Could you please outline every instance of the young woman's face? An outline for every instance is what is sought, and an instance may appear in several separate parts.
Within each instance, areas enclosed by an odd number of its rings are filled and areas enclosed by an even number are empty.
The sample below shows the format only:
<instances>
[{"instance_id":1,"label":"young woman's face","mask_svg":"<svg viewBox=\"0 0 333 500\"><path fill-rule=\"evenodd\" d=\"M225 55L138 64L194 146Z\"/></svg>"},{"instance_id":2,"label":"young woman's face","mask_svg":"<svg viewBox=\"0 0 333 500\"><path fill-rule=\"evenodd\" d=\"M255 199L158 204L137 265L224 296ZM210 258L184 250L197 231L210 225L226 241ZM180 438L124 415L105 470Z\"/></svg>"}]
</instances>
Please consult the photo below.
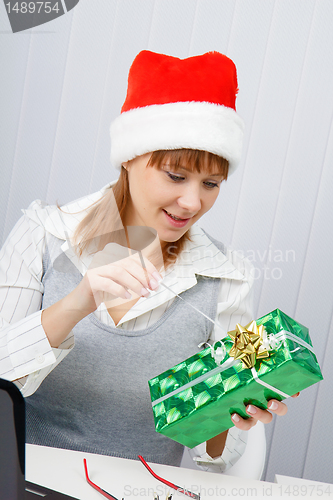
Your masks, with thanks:
<instances>
[{"instance_id":1,"label":"young woman's face","mask_svg":"<svg viewBox=\"0 0 333 500\"><path fill-rule=\"evenodd\" d=\"M212 207L218 195L220 186L224 176L216 170L210 173L204 171L198 172L189 170L186 166L175 169L168 161L159 169L147 165L152 154L147 154L136 158L125 165L128 171L129 187L131 200L127 207L125 217L125 224L129 226L138 225L150 226L156 230L161 241L171 242L176 241L205 213Z\"/></svg>"}]
</instances>

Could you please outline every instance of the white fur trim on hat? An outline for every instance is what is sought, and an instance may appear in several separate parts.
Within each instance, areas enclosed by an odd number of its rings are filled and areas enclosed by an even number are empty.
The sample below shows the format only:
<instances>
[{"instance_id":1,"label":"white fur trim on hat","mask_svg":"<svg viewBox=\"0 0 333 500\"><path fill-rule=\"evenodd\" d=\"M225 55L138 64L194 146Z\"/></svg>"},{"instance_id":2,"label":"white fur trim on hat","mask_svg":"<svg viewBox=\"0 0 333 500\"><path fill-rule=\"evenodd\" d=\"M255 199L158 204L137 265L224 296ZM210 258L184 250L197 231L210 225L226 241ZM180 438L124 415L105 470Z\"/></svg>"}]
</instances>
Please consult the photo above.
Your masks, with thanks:
<instances>
[{"instance_id":1,"label":"white fur trim on hat","mask_svg":"<svg viewBox=\"0 0 333 500\"><path fill-rule=\"evenodd\" d=\"M113 121L110 128L111 140L111 162L116 168L120 168L122 163L141 155L158 150L187 148L207 151L225 158L229 163L229 174L233 172L241 157L242 144L244 125L243 121L233 109L224 106L206 102L177 102L167 104L147 106L124 112Z\"/></svg>"}]
</instances>

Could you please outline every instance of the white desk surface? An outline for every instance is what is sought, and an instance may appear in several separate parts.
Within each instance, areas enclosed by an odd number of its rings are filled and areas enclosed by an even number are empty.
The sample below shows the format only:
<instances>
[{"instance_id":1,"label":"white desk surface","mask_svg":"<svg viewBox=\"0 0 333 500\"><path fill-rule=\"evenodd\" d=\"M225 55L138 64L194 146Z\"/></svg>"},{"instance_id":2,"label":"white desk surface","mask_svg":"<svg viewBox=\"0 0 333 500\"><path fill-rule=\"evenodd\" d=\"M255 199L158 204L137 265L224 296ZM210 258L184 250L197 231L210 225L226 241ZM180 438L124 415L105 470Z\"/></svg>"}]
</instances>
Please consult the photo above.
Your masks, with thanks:
<instances>
[{"instance_id":1,"label":"white desk surface","mask_svg":"<svg viewBox=\"0 0 333 500\"><path fill-rule=\"evenodd\" d=\"M282 486L281 491L284 491L286 497L289 492L295 496L298 494L301 498L302 491L307 493L310 497L312 491L314 495L320 496L327 499L331 497L333 500L333 484L325 483L307 479L290 477L290 476L281 475L275 474L275 482Z\"/></svg>"},{"instance_id":2,"label":"white desk surface","mask_svg":"<svg viewBox=\"0 0 333 500\"><path fill-rule=\"evenodd\" d=\"M86 482L83 463L83 458L87 459L88 470L90 478L93 482L119 499L132 500L153 500L155 491L159 496L161 500L165 500L167 493L172 493L172 500L190 498L169 488L154 478L146 469L140 461L128 460L99 455L31 445L26 445L26 479L30 481L72 496L80 500L102 500L104 497ZM226 497L239 498L293 498L294 494L284 495L284 485L240 478L236 477L156 464L150 464L157 474L170 481L195 493L200 492L200 500L222 499ZM330 495L315 489L309 490L309 495L299 492L298 498L333 498L333 487L331 484Z\"/></svg>"}]
</instances>

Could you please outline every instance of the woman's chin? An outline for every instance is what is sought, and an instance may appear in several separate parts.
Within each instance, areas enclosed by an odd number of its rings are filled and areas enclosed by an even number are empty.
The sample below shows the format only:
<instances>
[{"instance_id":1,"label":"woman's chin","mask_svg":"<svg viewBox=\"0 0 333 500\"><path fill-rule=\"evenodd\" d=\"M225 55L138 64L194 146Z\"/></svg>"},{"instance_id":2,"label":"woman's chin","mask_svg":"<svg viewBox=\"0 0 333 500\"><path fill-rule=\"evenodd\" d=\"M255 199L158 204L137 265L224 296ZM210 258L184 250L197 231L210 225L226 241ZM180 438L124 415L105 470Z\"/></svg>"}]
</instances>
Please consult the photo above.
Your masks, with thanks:
<instances>
[{"instance_id":1,"label":"woman's chin","mask_svg":"<svg viewBox=\"0 0 333 500\"><path fill-rule=\"evenodd\" d=\"M187 232L187 231L188 230L180 232L180 231L169 232L164 231L158 232L158 236L161 242L166 243L174 243L181 239L183 235Z\"/></svg>"}]
</instances>

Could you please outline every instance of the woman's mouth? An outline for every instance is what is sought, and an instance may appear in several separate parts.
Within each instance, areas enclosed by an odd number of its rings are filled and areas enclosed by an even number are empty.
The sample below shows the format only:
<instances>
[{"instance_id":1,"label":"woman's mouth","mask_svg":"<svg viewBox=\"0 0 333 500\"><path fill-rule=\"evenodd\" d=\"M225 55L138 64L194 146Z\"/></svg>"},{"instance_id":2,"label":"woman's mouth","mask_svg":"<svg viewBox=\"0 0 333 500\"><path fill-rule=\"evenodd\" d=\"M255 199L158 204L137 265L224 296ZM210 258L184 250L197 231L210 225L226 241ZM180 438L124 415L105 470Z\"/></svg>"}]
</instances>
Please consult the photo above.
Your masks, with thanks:
<instances>
[{"instance_id":1,"label":"woman's mouth","mask_svg":"<svg viewBox=\"0 0 333 500\"><path fill-rule=\"evenodd\" d=\"M167 210L163 209L164 213L165 213L168 220L174 227L184 227L190 219L191 218L185 218L187 219L181 218L179 217L166 211Z\"/></svg>"}]
</instances>

